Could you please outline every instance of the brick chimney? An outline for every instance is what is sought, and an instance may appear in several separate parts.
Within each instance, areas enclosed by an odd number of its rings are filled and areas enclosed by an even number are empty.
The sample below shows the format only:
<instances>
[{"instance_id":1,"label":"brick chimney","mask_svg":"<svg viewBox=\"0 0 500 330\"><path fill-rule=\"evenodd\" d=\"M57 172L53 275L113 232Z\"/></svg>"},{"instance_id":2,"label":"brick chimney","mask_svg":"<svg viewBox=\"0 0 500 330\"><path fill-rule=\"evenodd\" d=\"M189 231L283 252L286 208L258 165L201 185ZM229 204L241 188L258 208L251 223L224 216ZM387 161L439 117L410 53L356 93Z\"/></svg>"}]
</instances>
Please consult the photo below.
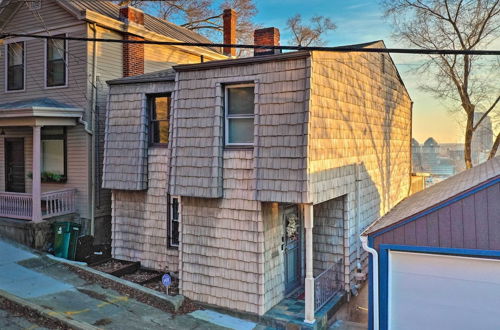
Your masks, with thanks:
<instances>
[{"instance_id":1,"label":"brick chimney","mask_svg":"<svg viewBox=\"0 0 500 330\"><path fill-rule=\"evenodd\" d=\"M280 36L279 29L273 27L269 27L271 28L258 29L254 31L254 45L265 46L280 46ZM263 48L259 49L255 48L254 51L254 56L277 54L281 53L281 50L277 49L267 49Z\"/></svg>"},{"instance_id":2,"label":"brick chimney","mask_svg":"<svg viewBox=\"0 0 500 330\"><path fill-rule=\"evenodd\" d=\"M135 8L131 6L124 6L119 9L119 19L126 24L133 23L140 25L144 25L144 13L142 10Z\"/></svg>"},{"instance_id":3,"label":"brick chimney","mask_svg":"<svg viewBox=\"0 0 500 330\"><path fill-rule=\"evenodd\" d=\"M224 44L236 44L236 34L237 16L236 12L232 9L224 9L223 14L223 39ZM227 56L236 57L236 48L224 47L223 50L223 54Z\"/></svg>"},{"instance_id":4,"label":"brick chimney","mask_svg":"<svg viewBox=\"0 0 500 330\"><path fill-rule=\"evenodd\" d=\"M123 43L123 76L125 77L139 75L144 73L144 44L128 43ZM119 16L120 20L126 24L131 24L144 25L144 13L139 9L129 6L120 7ZM123 40L131 40L144 41L145 39L141 37L126 33L123 36Z\"/></svg>"}]
</instances>

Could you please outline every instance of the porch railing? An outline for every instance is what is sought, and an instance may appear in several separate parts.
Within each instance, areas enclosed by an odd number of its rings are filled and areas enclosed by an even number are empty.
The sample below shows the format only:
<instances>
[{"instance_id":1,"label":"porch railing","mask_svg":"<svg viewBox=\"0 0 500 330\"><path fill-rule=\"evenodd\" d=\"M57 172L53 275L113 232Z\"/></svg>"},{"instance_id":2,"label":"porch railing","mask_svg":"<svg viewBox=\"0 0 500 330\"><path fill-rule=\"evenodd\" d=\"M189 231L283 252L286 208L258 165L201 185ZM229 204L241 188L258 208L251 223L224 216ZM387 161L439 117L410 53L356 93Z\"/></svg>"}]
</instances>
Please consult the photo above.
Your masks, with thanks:
<instances>
[{"instance_id":1,"label":"porch railing","mask_svg":"<svg viewBox=\"0 0 500 330\"><path fill-rule=\"evenodd\" d=\"M54 191L43 192L41 195L42 218L45 219L56 216L68 214L76 212L76 188L68 188ZM33 199L32 194L26 193L0 192L0 217L27 220L32 220L33 218L32 212L33 204Z\"/></svg>"},{"instance_id":2,"label":"porch railing","mask_svg":"<svg viewBox=\"0 0 500 330\"><path fill-rule=\"evenodd\" d=\"M76 189L72 188L58 190L46 192L42 193L41 199L42 209L42 218L46 219L52 217L76 212L76 203L75 201Z\"/></svg>"},{"instance_id":3,"label":"porch railing","mask_svg":"<svg viewBox=\"0 0 500 330\"><path fill-rule=\"evenodd\" d=\"M18 219L31 220L32 218L32 195L27 193L22 193L2 192L0 195L0 216L5 217Z\"/></svg>"},{"instance_id":4,"label":"porch railing","mask_svg":"<svg viewBox=\"0 0 500 330\"><path fill-rule=\"evenodd\" d=\"M314 291L315 305L315 310L317 311L322 307L338 292L343 288L343 260L341 259L317 276L314 280L315 292Z\"/></svg>"}]
</instances>

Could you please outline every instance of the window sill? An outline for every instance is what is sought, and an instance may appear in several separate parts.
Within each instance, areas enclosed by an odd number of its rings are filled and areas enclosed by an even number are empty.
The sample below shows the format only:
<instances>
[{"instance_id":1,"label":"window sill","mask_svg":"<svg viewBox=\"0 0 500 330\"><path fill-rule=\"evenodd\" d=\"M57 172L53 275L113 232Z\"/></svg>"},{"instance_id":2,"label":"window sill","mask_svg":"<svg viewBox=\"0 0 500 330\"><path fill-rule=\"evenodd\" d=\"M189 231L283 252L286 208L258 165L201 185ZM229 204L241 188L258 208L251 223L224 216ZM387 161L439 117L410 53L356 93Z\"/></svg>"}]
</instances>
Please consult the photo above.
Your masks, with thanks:
<instances>
[{"instance_id":1,"label":"window sill","mask_svg":"<svg viewBox=\"0 0 500 330\"><path fill-rule=\"evenodd\" d=\"M254 145L225 145L224 148L224 150L246 150L253 149L254 147Z\"/></svg>"},{"instance_id":2,"label":"window sill","mask_svg":"<svg viewBox=\"0 0 500 330\"><path fill-rule=\"evenodd\" d=\"M45 183L58 184L63 184L67 183L67 178L61 180L60 181L52 180L46 180L48 179L41 180L41 183Z\"/></svg>"},{"instance_id":3,"label":"window sill","mask_svg":"<svg viewBox=\"0 0 500 330\"><path fill-rule=\"evenodd\" d=\"M149 147L152 148L168 148L168 144L150 144Z\"/></svg>"},{"instance_id":4,"label":"window sill","mask_svg":"<svg viewBox=\"0 0 500 330\"><path fill-rule=\"evenodd\" d=\"M56 86L45 86L44 89L49 89L47 90L56 89L60 89L67 88L69 87L67 83L66 85Z\"/></svg>"},{"instance_id":5,"label":"window sill","mask_svg":"<svg viewBox=\"0 0 500 330\"><path fill-rule=\"evenodd\" d=\"M5 90L5 93L10 93L8 94L13 93L19 93L26 92L26 89L20 89L18 90Z\"/></svg>"}]
</instances>

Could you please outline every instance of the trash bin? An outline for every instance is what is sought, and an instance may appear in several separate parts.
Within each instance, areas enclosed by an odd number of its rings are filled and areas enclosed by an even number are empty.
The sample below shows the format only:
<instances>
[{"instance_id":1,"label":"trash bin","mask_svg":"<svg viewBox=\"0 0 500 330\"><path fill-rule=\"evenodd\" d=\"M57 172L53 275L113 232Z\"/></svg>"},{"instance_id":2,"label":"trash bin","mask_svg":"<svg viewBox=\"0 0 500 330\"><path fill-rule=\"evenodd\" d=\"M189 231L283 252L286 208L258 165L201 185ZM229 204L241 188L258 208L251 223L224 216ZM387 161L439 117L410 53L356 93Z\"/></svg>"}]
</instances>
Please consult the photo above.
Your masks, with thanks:
<instances>
[{"instance_id":1,"label":"trash bin","mask_svg":"<svg viewBox=\"0 0 500 330\"><path fill-rule=\"evenodd\" d=\"M81 224L71 223L70 230L70 241L68 251L68 259L73 260L75 260L76 252L78 243L78 239L80 235L81 229Z\"/></svg>"},{"instance_id":2,"label":"trash bin","mask_svg":"<svg viewBox=\"0 0 500 330\"><path fill-rule=\"evenodd\" d=\"M81 230L81 225L75 223L69 222L56 222L54 225L54 255L57 257L74 260L76 252L77 241Z\"/></svg>"}]
</instances>

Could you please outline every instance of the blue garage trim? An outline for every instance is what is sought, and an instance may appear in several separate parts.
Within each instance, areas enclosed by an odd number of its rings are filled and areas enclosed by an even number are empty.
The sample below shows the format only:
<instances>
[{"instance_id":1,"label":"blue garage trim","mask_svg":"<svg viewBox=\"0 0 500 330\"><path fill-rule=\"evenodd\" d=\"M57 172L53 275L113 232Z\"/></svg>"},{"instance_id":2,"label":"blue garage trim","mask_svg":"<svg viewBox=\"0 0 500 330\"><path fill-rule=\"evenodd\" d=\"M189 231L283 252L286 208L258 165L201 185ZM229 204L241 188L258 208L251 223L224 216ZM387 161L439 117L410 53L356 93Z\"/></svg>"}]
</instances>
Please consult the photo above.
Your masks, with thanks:
<instances>
[{"instance_id":1,"label":"blue garage trim","mask_svg":"<svg viewBox=\"0 0 500 330\"><path fill-rule=\"evenodd\" d=\"M471 195L487 188L500 182L500 177L497 177L494 179L486 182L472 189L462 193L446 201L435 206L416 215L412 216L406 220L389 226L384 228L379 231L367 235L371 237L376 237L406 224L436 211L451 204L461 200Z\"/></svg>"},{"instance_id":2,"label":"blue garage trim","mask_svg":"<svg viewBox=\"0 0 500 330\"><path fill-rule=\"evenodd\" d=\"M381 244L379 247L379 304L380 326L380 330L388 330L388 281L389 251L396 251L420 253L451 255L460 256L483 257L489 259L500 259L500 251L496 250L482 250L470 249L448 248L435 247L417 246L410 246L386 244ZM373 294L371 289L369 294Z\"/></svg>"}]
</instances>

